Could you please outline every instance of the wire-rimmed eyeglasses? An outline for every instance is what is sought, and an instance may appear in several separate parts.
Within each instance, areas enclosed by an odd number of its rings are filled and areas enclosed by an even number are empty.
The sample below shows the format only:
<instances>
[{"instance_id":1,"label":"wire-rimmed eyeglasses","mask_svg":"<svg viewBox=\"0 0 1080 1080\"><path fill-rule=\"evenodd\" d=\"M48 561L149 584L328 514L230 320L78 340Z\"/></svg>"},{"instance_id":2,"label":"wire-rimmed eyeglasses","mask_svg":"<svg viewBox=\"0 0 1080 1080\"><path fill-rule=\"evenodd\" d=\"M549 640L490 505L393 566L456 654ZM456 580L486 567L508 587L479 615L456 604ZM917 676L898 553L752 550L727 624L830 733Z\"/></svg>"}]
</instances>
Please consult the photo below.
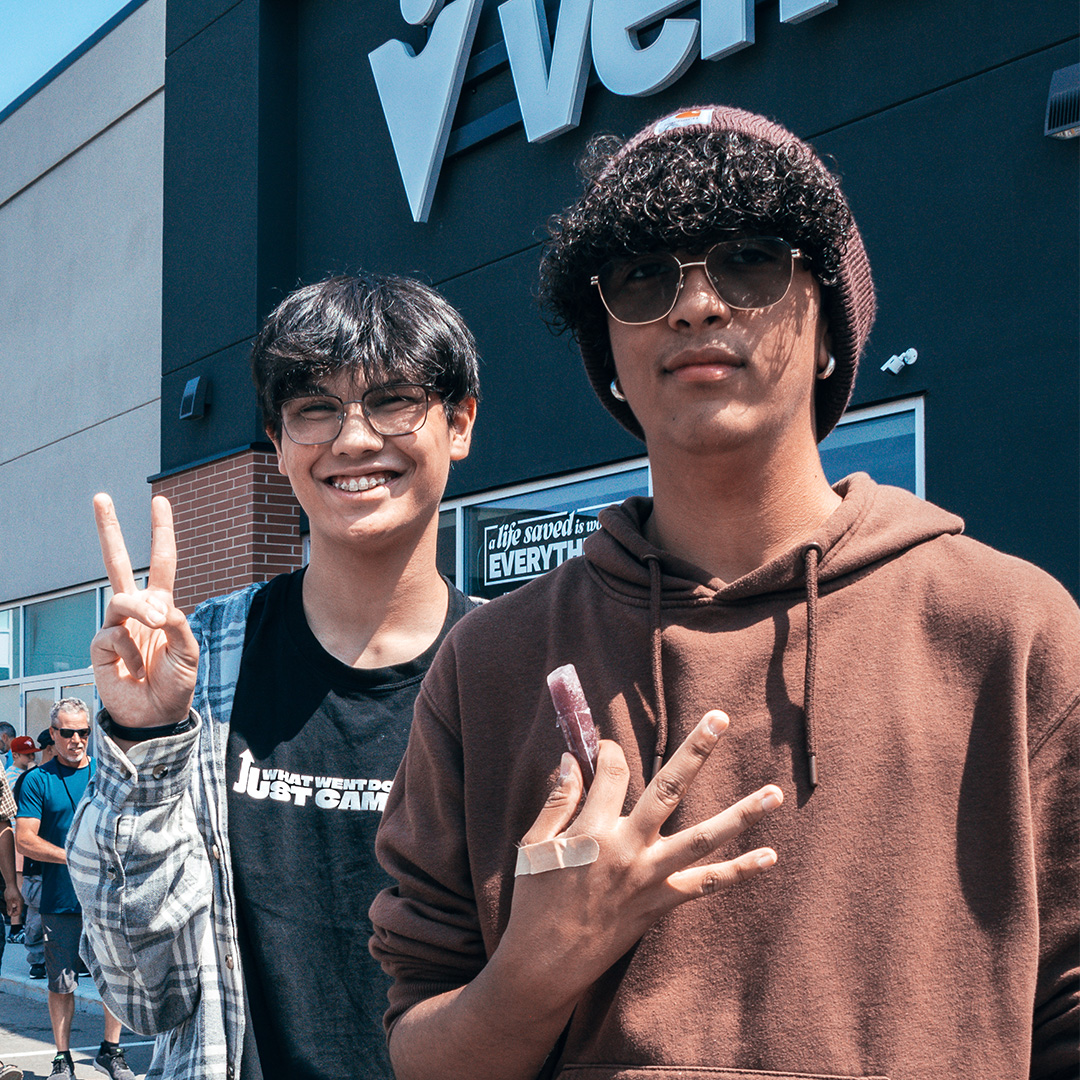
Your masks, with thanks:
<instances>
[{"instance_id":1,"label":"wire-rimmed eyeglasses","mask_svg":"<svg viewBox=\"0 0 1080 1080\"><path fill-rule=\"evenodd\" d=\"M428 415L432 387L407 382L369 388L360 399L345 401L333 394L308 394L287 399L281 406L282 424L290 439L297 444L313 445L335 441L340 434L350 404L359 404L366 420L374 431L383 436L408 435L422 428Z\"/></svg>"}]
</instances>

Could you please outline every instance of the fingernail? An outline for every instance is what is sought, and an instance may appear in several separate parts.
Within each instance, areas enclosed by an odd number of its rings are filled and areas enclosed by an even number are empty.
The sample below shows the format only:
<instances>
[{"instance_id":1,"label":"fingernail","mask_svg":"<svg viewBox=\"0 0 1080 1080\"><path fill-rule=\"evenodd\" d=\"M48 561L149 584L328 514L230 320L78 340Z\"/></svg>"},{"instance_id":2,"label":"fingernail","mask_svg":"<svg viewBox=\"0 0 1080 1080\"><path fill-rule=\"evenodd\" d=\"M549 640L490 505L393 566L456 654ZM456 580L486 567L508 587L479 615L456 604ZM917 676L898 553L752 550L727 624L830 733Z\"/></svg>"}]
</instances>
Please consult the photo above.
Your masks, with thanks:
<instances>
[{"instance_id":1,"label":"fingernail","mask_svg":"<svg viewBox=\"0 0 1080 1080\"><path fill-rule=\"evenodd\" d=\"M766 811L772 810L781 804L782 800L780 796L774 791L769 791L761 800L761 808Z\"/></svg>"},{"instance_id":2,"label":"fingernail","mask_svg":"<svg viewBox=\"0 0 1080 1080\"><path fill-rule=\"evenodd\" d=\"M561 758L560 769L558 778L559 784L564 784L570 776L572 769L573 758L570 753L564 752Z\"/></svg>"},{"instance_id":3,"label":"fingernail","mask_svg":"<svg viewBox=\"0 0 1080 1080\"><path fill-rule=\"evenodd\" d=\"M767 869L776 864L777 857L775 852L769 851L758 857L757 862L757 866L763 869Z\"/></svg>"},{"instance_id":4,"label":"fingernail","mask_svg":"<svg viewBox=\"0 0 1080 1080\"><path fill-rule=\"evenodd\" d=\"M724 732L728 725L728 717L724 714L720 712L709 713L706 719L706 723L707 729L712 736L718 736Z\"/></svg>"}]
</instances>

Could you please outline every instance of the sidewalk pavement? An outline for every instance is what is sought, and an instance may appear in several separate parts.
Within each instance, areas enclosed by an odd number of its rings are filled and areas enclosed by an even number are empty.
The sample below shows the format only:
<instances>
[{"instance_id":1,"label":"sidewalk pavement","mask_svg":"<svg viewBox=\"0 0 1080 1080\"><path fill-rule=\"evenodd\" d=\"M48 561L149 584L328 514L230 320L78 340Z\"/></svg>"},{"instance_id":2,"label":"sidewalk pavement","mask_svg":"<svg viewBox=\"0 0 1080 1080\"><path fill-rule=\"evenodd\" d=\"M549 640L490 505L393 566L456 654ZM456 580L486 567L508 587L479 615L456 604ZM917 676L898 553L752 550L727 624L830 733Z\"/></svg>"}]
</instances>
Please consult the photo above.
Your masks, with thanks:
<instances>
[{"instance_id":1,"label":"sidewalk pavement","mask_svg":"<svg viewBox=\"0 0 1080 1080\"><path fill-rule=\"evenodd\" d=\"M30 979L25 946L5 942L2 964L0 968L0 992L27 998L38 999L47 1004L48 996L47 979ZM75 994L75 1008L77 1012L100 1014L102 1007L101 997L89 976L80 976ZM8 928L1 923L4 933Z\"/></svg>"}]
</instances>

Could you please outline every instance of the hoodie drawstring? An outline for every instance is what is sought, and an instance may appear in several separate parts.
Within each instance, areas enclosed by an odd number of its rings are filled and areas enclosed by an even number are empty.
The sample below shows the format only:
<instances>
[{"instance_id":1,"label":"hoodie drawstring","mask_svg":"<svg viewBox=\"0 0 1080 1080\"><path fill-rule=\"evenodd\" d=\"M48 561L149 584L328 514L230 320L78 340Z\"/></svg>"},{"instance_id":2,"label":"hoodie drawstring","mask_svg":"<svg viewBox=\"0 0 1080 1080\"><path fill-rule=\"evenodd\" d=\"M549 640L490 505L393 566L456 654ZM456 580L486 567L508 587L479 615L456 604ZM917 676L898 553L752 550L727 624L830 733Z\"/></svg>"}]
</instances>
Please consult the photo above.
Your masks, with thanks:
<instances>
[{"instance_id":1,"label":"hoodie drawstring","mask_svg":"<svg viewBox=\"0 0 1080 1080\"><path fill-rule=\"evenodd\" d=\"M808 765L810 791L818 786L817 758L814 743L814 729L817 629L818 572L823 550L819 544L809 544L804 550L806 589L807 633L804 681L804 748ZM662 765L666 751L668 736L668 722L663 680L662 653L661 567L659 557L650 553L643 556L643 561L649 566L650 580L651 645L652 674L656 706L656 733L654 757L651 772L646 778L647 783L654 777Z\"/></svg>"},{"instance_id":2,"label":"hoodie drawstring","mask_svg":"<svg viewBox=\"0 0 1080 1080\"><path fill-rule=\"evenodd\" d=\"M652 673L655 697L657 705L655 749L651 772L645 782L651 781L661 767L666 750L668 727L666 704L663 681L662 656L661 575L659 557L652 553L644 555L644 561L649 565L650 579L650 606L652 622L651 635Z\"/></svg>"},{"instance_id":3,"label":"hoodie drawstring","mask_svg":"<svg viewBox=\"0 0 1080 1080\"><path fill-rule=\"evenodd\" d=\"M818 580L818 570L823 550L818 544L809 544L804 551L806 587L807 625L806 657L804 681L805 750L808 762L810 789L815 789L818 784L818 776L816 754L814 747L814 716L816 660Z\"/></svg>"}]
</instances>

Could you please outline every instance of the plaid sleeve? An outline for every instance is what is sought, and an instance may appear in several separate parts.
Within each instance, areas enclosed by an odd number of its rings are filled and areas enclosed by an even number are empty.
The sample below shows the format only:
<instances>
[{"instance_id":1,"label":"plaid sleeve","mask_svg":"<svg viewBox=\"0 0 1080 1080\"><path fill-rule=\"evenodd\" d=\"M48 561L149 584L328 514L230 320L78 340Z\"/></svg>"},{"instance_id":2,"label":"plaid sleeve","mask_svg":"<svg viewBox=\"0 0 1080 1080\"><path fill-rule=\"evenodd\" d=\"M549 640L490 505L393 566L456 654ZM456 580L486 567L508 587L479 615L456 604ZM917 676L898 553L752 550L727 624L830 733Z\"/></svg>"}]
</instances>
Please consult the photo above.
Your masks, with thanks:
<instances>
[{"instance_id":1,"label":"plaid sleeve","mask_svg":"<svg viewBox=\"0 0 1080 1080\"><path fill-rule=\"evenodd\" d=\"M209 927L212 886L207 854L196 823L190 787L192 760L201 725L190 732L145 744L125 755L108 739L100 739L96 774L86 797L79 806L67 839L68 870L84 913L84 929L98 972L93 973L111 1010L137 1033L154 1034L176 1027L190 1016L198 1003L200 955Z\"/></svg>"},{"instance_id":2,"label":"plaid sleeve","mask_svg":"<svg viewBox=\"0 0 1080 1080\"><path fill-rule=\"evenodd\" d=\"M0 820L7 819L15 819L17 812L16 803L9 783L6 776L0 772Z\"/></svg>"}]
</instances>

